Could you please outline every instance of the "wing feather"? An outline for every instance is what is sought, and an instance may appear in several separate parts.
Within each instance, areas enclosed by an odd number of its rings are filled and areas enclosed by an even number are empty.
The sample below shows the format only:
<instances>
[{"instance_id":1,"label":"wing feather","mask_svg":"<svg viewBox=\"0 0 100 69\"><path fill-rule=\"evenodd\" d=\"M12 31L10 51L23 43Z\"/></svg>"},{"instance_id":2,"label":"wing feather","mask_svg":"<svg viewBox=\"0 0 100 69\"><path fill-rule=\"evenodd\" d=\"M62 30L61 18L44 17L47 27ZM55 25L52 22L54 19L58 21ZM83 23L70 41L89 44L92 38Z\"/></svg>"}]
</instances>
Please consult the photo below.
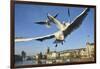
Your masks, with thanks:
<instances>
[{"instance_id":1,"label":"wing feather","mask_svg":"<svg viewBox=\"0 0 100 69\"><path fill-rule=\"evenodd\" d=\"M85 18L86 18L87 14L88 13L90 9L89 8L85 8L87 9L83 9L85 10L72 21L71 25L69 25L69 27L64 31L63 32L65 37L66 37L70 34L75 30L80 27L80 26Z\"/></svg>"},{"instance_id":2,"label":"wing feather","mask_svg":"<svg viewBox=\"0 0 100 69\"><path fill-rule=\"evenodd\" d=\"M45 22L34 22L37 24L43 25L47 23Z\"/></svg>"},{"instance_id":3,"label":"wing feather","mask_svg":"<svg viewBox=\"0 0 100 69\"><path fill-rule=\"evenodd\" d=\"M49 39L54 38L54 34L50 34L50 35L43 36L41 37L29 38L15 38L15 42L23 42L35 40L41 41Z\"/></svg>"}]
</instances>

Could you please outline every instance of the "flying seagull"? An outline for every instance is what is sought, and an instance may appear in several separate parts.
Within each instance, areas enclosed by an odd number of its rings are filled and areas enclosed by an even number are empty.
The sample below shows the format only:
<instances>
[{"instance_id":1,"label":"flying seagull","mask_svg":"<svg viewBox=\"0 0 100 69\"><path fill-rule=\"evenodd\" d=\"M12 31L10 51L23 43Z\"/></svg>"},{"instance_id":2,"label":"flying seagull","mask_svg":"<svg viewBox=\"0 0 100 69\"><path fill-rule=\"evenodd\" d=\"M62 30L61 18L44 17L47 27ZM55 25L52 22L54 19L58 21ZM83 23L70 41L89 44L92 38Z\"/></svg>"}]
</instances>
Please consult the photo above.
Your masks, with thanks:
<instances>
[{"instance_id":1,"label":"flying seagull","mask_svg":"<svg viewBox=\"0 0 100 69\"><path fill-rule=\"evenodd\" d=\"M52 20L48 19L48 15L47 18L45 21L35 22L36 24L45 25L49 28L51 25ZM54 16L53 17L55 18L59 15L57 14ZM48 14L49 14L49 13L48 12Z\"/></svg>"},{"instance_id":2,"label":"flying seagull","mask_svg":"<svg viewBox=\"0 0 100 69\"><path fill-rule=\"evenodd\" d=\"M77 16L76 17L71 23L67 23L63 24L58 20L49 14L48 15L48 19L55 23L59 30L59 31L56 32L52 34L40 37L32 38L15 38L15 42L22 42L34 40L43 41L45 40L54 38L55 39L54 43L58 44L56 43L62 43L63 45L63 41L64 42L66 37L72 33L72 32L80 27L83 21L86 17L87 16L90 9L88 8L86 8Z\"/></svg>"}]
</instances>

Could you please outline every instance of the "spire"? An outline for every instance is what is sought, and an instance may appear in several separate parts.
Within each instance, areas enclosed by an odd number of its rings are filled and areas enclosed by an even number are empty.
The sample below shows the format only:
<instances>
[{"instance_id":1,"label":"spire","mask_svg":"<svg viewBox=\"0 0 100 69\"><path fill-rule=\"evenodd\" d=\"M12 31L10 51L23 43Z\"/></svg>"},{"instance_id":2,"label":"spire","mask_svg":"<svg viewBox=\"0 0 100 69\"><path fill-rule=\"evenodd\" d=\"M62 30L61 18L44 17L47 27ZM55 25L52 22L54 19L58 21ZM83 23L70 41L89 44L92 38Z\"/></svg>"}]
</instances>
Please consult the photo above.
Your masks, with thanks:
<instances>
[{"instance_id":1,"label":"spire","mask_svg":"<svg viewBox=\"0 0 100 69\"><path fill-rule=\"evenodd\" d=\"M50 52L50 48L48 47L47 49L47 53L49 53Z\"/></svg>"},{"instance_id":2,"label":"spire","mask_svg":"<svg viewBox=\"0 0 100 69\"><path fill-rule=\"evenodd\" d=\"M90 35L87 35L86 44L90 43L89 42L89 39Z\"/></svg>"}]
</instances>

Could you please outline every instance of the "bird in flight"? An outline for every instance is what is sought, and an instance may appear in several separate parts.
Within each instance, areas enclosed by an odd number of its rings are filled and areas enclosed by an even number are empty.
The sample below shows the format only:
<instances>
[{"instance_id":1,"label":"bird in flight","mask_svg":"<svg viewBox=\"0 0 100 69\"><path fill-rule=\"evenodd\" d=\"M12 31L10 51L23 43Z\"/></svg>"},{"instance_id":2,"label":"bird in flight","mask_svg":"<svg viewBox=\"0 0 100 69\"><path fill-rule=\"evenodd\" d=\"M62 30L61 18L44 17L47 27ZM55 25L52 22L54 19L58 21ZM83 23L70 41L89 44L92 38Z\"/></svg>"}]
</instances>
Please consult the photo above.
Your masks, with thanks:
<instances>
[{"instance_id":1,"label":"bird in flight","mask_svg":"<svg viewBox=\"0 0 100 69\"><path fill-rule=\"evenodd\" d=\"M48 19L54 23L55 25L56 23L56 25L59 30L60 31L55 32L55 33L40 37L30 38L15 38L15 42L24 42L34 40L42 41L41 42L45 40L54 38L54 42L56 45L56 47L58 43L64 44L62 43L64 42L66 37L72 33L72 32L80 27L83 21L86 17L87 16L90 9L89 8L85 8L79 15L74 18L74 20L69 23L62 23L54 17L52 15L48 14Z\"/></svg>"},{"instance_id":2,"label":"bird in flight","mask_svg":"<svg viewBox=\"0 0 100 69\"><path fill-rule=\"evenodd\" d=\"M48 19L48 16L47 16L47 19L45 21L35 22L36 24L39 24L39 25L46 25L47 28L50 28L52 20ZM55 15L55 16L53 16L55 18L58 16L58 14ZM49 15L49 14L48 14Z\"/></svg>"}]
</instances>

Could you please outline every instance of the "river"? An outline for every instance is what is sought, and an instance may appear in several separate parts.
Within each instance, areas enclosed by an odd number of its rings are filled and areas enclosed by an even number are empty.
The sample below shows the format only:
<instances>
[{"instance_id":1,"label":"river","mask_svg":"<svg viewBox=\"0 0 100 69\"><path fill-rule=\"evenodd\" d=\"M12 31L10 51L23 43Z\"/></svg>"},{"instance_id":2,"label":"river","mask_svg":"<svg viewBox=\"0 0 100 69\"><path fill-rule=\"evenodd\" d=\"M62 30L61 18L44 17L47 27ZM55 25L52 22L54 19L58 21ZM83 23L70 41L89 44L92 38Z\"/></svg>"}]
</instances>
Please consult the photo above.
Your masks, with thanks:
<instances>
[{"instance_id":1,"label":"river","mask_svg":"<svg viewBox=\"0 0 100 69\"><path fill-rule=\"evenodd\" d=\"M27 65L33 65L38 64L36 60L28 60L24 61L20 61L15 63L16 66ZM43 60L41 61L43 65L44 64L46 63L46 60Z\"/></svg>"}]
</instances>

